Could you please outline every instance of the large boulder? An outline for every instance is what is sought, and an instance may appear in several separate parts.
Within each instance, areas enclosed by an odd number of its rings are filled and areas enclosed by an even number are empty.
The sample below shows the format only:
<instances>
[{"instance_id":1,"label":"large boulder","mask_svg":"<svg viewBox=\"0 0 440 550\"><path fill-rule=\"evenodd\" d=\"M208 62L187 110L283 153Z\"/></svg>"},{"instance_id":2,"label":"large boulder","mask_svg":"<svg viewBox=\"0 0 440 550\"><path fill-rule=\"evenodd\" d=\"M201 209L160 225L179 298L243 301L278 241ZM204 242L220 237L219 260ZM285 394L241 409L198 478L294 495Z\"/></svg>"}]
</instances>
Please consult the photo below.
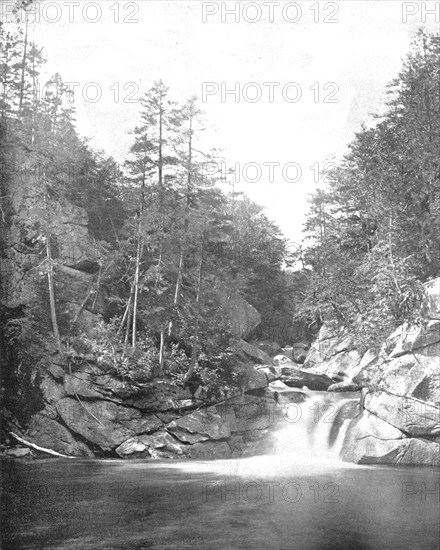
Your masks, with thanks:
<instances>
[{"instance_id":1,"label":"large boulder","mask_svg":"<svg viewBox=\"0 0 440 550\"><path fill-rule=\"evenodd\" d=\"M426 465L440 465L440 445L433 441L422 439L407 438L401 431L366 411L365 411L350 423L343 446L342 457L344 461L366 464Z\"/></svg>"},{"instance_id":2,"label":"large boulder","mask_svg":"<svg viewBox=\"0 0 440 550\"><path fill-rule=\"evenodd\" d=\"M121 445L116 448L116 453L122 458L130 458L134 459L141 458L145 458L152 457L146 445L140 441L138 437L132 437L123 442Z\"/></svg>"},{"instance_id":3,"label":"large boulder","mask_svg":"<svg viewBox=\"0 0 440 550\"><path fill-rule=\"evenodd\" d=\"M256 346L249 343L243 340L238 340L235 345L236 352L245 358L251 359L258 364L265 365L272 365L273 362L270 356L264 351Z\"/></svg>"},{"instance_id":4,"label":"large boulder","mask_svg":"<svg viewBox=\"0 0 440 550\"><path fill-rule=\"evenodd\" d=\"M381 376L376 378L374 386L378 388L383 389L398 395L417 396L416 393L421 391L421 385L427 378L427 390L423 395L424 400L435 402L439 399L438 388L429 386L429 380L437 378L438 383L438 357L428 357L421 354L412 354L404 355L392 360L388 363L383 371Z\"/></svg>"},{"instance_id":5,"label":"large boulder","mask_svg":"<svg viewBox=\"0 0 440 550\"><path fill-rule=\"evenodd\" d=\"M356 348L352 336L342 329L338 329L330 325L324 324L320 329L317 340L313 343L303 367L311 373L320 374L329 377L333 383L353 383L360 386L369 384L373 378L378 378L380 365L387 357L380 356L371 349L362 355Z\"/></svg>"},{"instance_id":6,"label":"large boulder","mask_svg":"<svg viewBox=\"0 0 440 550\"><path fill-rule=\"evenodd\" d=\"M154 413L146 413L134 408L120 405L117 403L103 400L85 401L69 398L62 398L56 405L56 409L61 418L71 431L81 436L91 443L98 446L103 450L110 450L116 447L126 440L135 435L152 434L159 430L163 427L163 423Z\"/></svg>"},{"instance_id":7,"label":"large boulder","mask_svg":"<svg viewBox=\"0 0 440 550\"><path fill-rule=\"evenodd\" d=\"M398 327L394 333L387 339L386 347L390 350L389 357L392 359L424 347L440 342L440 320L432 320L423 325L410 325L406 323Z\"/></svg>"},{"instance_id":8,"label":"large boulder","mask_svg":"<svg viewBox=\"0 0 440 550\"><path fill-rule=\"evenodd\" d=\"M424 436L432 437L440 435L440 409L428 403L406 396L395 395L384 391L375 391L367 394L364 401L364 406L366 410L408 435L417 437Z\"/></svg>"},{"instance_id":9,"label":"large boulder","mask_svg":"<svg viewBox=\"0 0 440 550\"><path fill-rule=\"evenodd\" d=\"M161 431L151 435L145 435L139 436L139 440L144 444L145 444L150 453L153 458L170 458L183 455L184 454L185 446L183 445L169 433L165 431Z\"/></svg>"},{"instance_id":10,"label":"large boulder","mask_svg":"<svg viewBox=\"0 0 440 550\"><path fill-rule=\"evenodd\" d=\"M71 433L63 426L54 420L50 419L43 415L37 414L32 418L26 434L26 439L37 445L69 456L86 457L94 457L93 452L83 443L75 440Z\"/></svg>"},{"instance_id":11,"label":"large boulder","mask_svg":"<svg viewBox=\"0 0 440 550\"><path fill-rule=\"evenodd\" d=\"M286 366L282 368L282 375L280 380L290 387L299 388L307 387L308 389L316 391L326 391L329 386L333 384L333 380L326 375L314 372L310 369L302 369L295 367Z\"/></svg>"},{"instance_id":12,"label":"large boulder","mask_svg":"<svg viewBox=\"0 0 440 550\"><path fill-rule=\"evenodd\" d=\"M265 372L261 371L254 367L249 365L244 365L240 367L240 376L239 383L241 392L243 393L251 391L260 390L268 386L268 379Z\"/></svg>"},{"instance_id":13,"label":"large boulder","mask_svg":"<svg viewBox=\"0 0 440 550\"><path fill-rule=\"evenodd\" d=\"M316 339L311 346L304 364L304 368L309 368L329 359L334 355L346 351L351 351L354 347L354 343L352 337L344 330L329 324L324 324L321 328Z\"/></svg>"},{"instance_id":14,"label":"large boulder","mask_svg":"<svg viewBox=\"0 0 440 550\"><path fill-rule=\"evenodd\" d=\"M337 338L333 329L324 325L319 334L319 341L312 346L312 357L310 354L304 366L311 373L324 375L332 379L334 383L351 384L372 389L382 389L398 395L408 395L436 405L440 404L440 375L439 368L440 346L440 321L432 320L416 326L405 324L397 328L388 338L379 351L368 350L361 356L358 350L354 349L350 338L343 330ZM320 345L320 362L314 363L313 352L317 353Z\"/></svg>"},{"instance_id":15,"label":"large boulder","mask_svg":"<svg viewBox=\"0 0 440 550\"><path fill-rule=\"evenodd\" d=\"M345 380L352 380L359 372L362 366L360 366L362 357L357 350L343 351L341 351L336 353L328 359L317 365L309 369L311 372L324 375L330 378L335 382L341 382Z\"/></svg>"},{"instance_id":16,"label":"large boulder","mask_svg":"<svg viewBox=\"0 0 440 550\"><path fill-rule=\"evenodd\" d=\"M167 425L167 430L173 434L177 439L185 443L194 443L204 441L209 439L214 440L228 438L231 434L229 427L222 419L214 406L209 408L197 411L174 421Z\"/></svg>"},{"instance_id":17,"label":"large boulder","mask_svg":"<svg viewBox=\"0 0 440 550\"><path fill-rule=\"evenodd\" d=\"M233 335L238 338L246 338L250 336L252 332L256 329L261 322L261 314L241 296L238 292L224 288L219 294L219 299L221 306L224 311L227 318L230 329Z\"/></svg>"},{"instance_id":18,"label":"large boulder","mask_svg":"<svg viewBox=\"0 0 440 550\"><path fill-rule=\"evenodd\" d=\"M165 431L161 431L151 435L145 435L129 438L116 448L116 453L122 458L171 458L182 457L186 448L169 433Z\"/></svg>"},{"instance_id":19,"label":"large boulder","mask_svg":"<svg viewBox=\"0 0 440 550\"><path fill-rule=\"evenodd\" d=\"M440 343L436 342L413 350L390 358L386 354L384 350L374 356L371 352L372 361L368 362L361 361L359 373L353 377L353 382L359 385L368 387L373 390L380 389L399 395L406 395L440 406L440 371L439 367Z\"/></svg>"},{"instance_id":20,"label":"large boulder","mask_svg":"<svg viewBox=\"0 0 440 550\"><path fill-rule=\"evenodd\" d=\"M102 450L107 451L112 450L130 437L134 435L133 431L125 427L117 422L118 409L118 405L112 402L104 401L96 401L84 403L74 399L66 397L60 400L56 406L58 413L64 422L72 432L76 433L95 445L99 446Z\"/></svg>"}]
</instances>

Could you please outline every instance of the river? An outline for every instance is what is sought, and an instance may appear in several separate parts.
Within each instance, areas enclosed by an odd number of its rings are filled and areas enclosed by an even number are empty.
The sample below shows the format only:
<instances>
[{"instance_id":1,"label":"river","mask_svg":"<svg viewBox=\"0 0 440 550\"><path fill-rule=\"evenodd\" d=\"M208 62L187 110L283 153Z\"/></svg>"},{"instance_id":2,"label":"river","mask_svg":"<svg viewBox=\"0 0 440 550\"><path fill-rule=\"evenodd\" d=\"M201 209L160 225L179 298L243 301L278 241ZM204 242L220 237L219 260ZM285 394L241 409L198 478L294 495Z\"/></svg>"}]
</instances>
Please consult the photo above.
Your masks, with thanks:
<instances>
[{"instance_id":1,"label":"river","mask_svg":"<svg viewBox=\"0 0 440 550\"><path fill-rule=\"evenodd\" d=\"M206 461L144 461L51 459L25 462L3 461L2 534L3 549L115 550L148 549L179 549L208 550L223 549L282 550L286 549L305 550L356 549L371 550L436 550L440 547L439 514L439 473L437 469L367 466L333 463L292 464L287 455Z\"/></svg>"}]
</instances>

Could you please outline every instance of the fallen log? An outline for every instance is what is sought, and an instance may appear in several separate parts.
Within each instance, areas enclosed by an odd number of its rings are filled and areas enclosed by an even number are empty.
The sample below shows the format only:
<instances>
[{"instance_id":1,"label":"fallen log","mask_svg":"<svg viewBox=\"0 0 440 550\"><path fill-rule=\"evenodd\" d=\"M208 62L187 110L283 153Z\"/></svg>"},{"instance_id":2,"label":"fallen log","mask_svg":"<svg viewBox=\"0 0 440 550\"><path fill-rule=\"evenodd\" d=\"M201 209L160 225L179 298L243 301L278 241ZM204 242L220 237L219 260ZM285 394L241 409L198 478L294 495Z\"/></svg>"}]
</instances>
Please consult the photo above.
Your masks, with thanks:
<instances>
[{"instance_id":1,"label":"fallen log","mask_svg":"<svg viewBox=\"0 0 440 550\"><path fill-rule=\"evenodd\" d=\"M62 454L55 451L38 446L32 443L25 440L14 433L10 432L11 435L17 440L21 443L29 447L38 451L42 452L55 456L64 458L68 458L72 459L77 457Z\"/></svg>"}]
</instances>

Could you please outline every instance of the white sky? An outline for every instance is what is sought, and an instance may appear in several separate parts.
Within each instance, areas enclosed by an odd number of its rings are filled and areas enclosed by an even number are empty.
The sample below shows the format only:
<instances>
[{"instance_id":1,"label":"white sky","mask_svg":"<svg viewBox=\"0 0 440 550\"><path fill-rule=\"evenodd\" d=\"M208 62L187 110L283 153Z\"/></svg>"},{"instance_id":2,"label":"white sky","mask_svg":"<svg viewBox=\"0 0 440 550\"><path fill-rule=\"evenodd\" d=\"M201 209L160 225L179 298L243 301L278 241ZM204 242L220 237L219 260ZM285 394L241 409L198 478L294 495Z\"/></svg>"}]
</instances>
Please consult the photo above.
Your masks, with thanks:
<instances>
[{"instance_id":1,"label":"white sky","mask_svg":"<svg viewBox=\"0 0 440 550\"><path fill-rule=\"evenodd\" d=\"M240 10L238 23L231 15L222 23L221 12L225 2L209 2L219 12L202 21L202 1L171 0L126 2L98 1L103 16L95 23L87 22L81 13L85 0L75 10L74 22L69 22L69 7L58 0L58 13L53 1L40 3L40 11L58 22L41 21L33 26L34 40L45 48L47 76L60 71L65 81L81 83L76 94L77 126L80 134L91 138L91 144L122 161L132 140L127 132L136 124L139 104L121 101L128 93L135 90L133 85L124 91L124 84L134 83L140 87L134 99L161 77L170 88L172 98L182 100L193 94L201 96L203 82L225 83L230 89L238 82L241 90L249 81L258 83L263 93L261 100L252 104L241 98L237 104L230 94L223 103L219 92L202 105L210 129L204 132L202 147L221 147L230 164L260 163L262 175L259 183L241 182L234 187L266 207L267 214L274 219L292 242L300 240L308 196L316 187L310 166L334 156L340 157L362 121L367 121L370 113L380 111L383 105L385 85L397 74L410 45L411 36L421 25L436 30L435 15L426 14L426 23L422 24L421 3L411 2L410 8L403 8L400 1L357 1L319 2L320 22L314 22L313 2L297 2L301 9L300 17L293 6L286 14L292 19L298 14L298 22L290 23L282 17L283 2L273 8L273 22L269 22L269 8L259 1L263 16L259 22L249 23L244 18L253 18L256 11L251 5L246 13ZM302 177L297 183L289 183L282 176L281 166L295 161L302 167ZM289 81L301 85L302 97L295 104L282 98L281 89ZM80 92L88 82L96 82L102 91L102 98L96 103L86 102ZM333 85L325 91L321 88L330 81L340 88L334 96L338 103L323 103L322 98L334 89ZM265 162L279 162L281 167L275 169L275 182L269 183L269 170ZM280 82L270 104L268 88L263 82ZM320 101L315 104L310 86L317 82L321 90ZM111 86L119 82L121 100L115 103ZM416 12L405 24L402 20L402 9ZM85 15L95 19L96 10L91 5ZM324 16L340 21L336 23L323 23ZM122 22L124 16L139 21L131 24ZM114 22L118 3L120 23ZM294 170L288 170L287 176L294 179ZM292 87L287 93L293 98L295 91ZM227 8L232 8L235 2L226 2ZM249 169L248 175L251 179L255 173ZM435 2L425 2L429 9ZM256 91L249 88L249 97Z\"/></svg>"}]
</instances>

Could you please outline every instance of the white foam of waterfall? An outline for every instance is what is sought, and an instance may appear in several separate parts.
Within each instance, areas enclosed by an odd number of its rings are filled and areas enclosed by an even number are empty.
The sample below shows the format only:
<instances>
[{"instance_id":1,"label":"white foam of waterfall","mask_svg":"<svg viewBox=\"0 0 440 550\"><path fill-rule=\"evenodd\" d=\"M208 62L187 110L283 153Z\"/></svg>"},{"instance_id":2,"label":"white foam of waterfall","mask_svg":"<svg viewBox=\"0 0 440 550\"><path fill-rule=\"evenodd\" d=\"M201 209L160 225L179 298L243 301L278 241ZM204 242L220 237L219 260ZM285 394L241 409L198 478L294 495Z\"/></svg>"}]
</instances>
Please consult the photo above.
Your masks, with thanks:
<instances>
[{"instance_id":1,"label":"white foam of waterfall","mask_svg":"<svg viewBox=\"0 0 440 550\"><path fill-rule=\"evenodd\" d=\"M284 405L283 420L274 436L273 454L279 456L281 460L297 464L304 464L341 461L340 455L348 426L356 404L356 399L344 397L340 394L320 392L310 392L309 396L303 403Z\"/></svg>"},{"instance_id":2,"label":"white foam of waterfall","mask_svg":"<svg viewBox=\"0 0 440 550\"><path fill-rule=\"evenodd\" d=\"M351 420L350 418L345 418L347 419L344 419L342 424L340 428L335 442L333 446L334 448L334 457L335 455L339 461L340 457L343 447L346 434Z\"/></svg>"},{"instance_id":3,"label":"white foam of waterfall","mask_svg":"<svg viewBox=\"0 0 440 550\"><path fill-rule=\"evenodd\" d=\"M320 473L324 470L363 468L370 467L341 462L340 454L350 420L354 417L359 399L358 394L343 394L303 390L307 395L306 401L299 403L285 403L277 407L278 428L271 436L273 444L271 450L266 454L247 457L213 460L169 461L130 461L126 462L116 461L115 469L162 469L166 466L167 470L174 469L189 473L200 472L257 479L269 476L289 476L293 473L297 476L308 475L312 472Z\"/></svg>"}]
</instances>

